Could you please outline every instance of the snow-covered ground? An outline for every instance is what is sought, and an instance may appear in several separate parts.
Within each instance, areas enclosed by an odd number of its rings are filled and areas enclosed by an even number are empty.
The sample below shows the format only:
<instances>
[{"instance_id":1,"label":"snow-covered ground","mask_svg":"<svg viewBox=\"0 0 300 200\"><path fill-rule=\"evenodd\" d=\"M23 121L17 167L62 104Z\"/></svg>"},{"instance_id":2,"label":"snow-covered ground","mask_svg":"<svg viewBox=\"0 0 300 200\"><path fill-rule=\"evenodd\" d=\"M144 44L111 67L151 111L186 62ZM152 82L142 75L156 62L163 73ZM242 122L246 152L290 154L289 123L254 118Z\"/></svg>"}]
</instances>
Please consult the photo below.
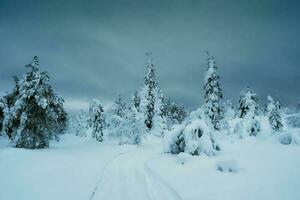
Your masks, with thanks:
<instances>
[{"instance_id":1,"label":"snow-covered ground","mask_svg":"<svg viewBox=\"0 0 300 200\"><path fill-rule=\"evenodd\" d=\"M300 200L300 146L295 144L289 145L282 145L275 139L271 137L266 138L250 137L242 139L227 137L220 139L222 150L217 156L209 157L204 155L192 156L182 153L178 155L167 154L163 153L161 140L155 137L148 137L140 146L126 145L121 146L113 143L99 143L94 140L65 134L59 143L53 143L49 149L33 150L20 149L9 147L1 137L0 152L0 199L7 200L64 200L68 199L77 200L89 199L102 200L193 200L203 199L208 200L254 200L264 200L268 199L277 200Z\"/></svg>"}]
</instances>

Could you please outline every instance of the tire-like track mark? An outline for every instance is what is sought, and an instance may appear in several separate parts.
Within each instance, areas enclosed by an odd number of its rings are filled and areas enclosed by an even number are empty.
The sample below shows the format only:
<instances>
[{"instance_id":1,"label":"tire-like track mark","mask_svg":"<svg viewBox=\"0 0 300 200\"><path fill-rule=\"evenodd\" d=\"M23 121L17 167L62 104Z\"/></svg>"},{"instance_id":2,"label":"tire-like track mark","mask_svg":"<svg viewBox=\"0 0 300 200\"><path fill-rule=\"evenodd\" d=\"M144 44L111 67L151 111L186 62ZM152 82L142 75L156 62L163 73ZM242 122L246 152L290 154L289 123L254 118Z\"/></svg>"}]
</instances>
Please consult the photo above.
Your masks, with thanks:
<instances>
[{"instance_id":1,"label":"tire-like track mark","mask_svg":"<svg viewBox=\"0 0 300 200\"><path fill-rule=\"evenodd\" d=\"M94 197L99 187L99 185L103 184L103 178L108 167L111 163L119 157L123 155L128 154L135 152L136 151L129 151L125 152L122 152L114 156L109 160L107 161L102 169L102 172L99 179L90 196L89 195L89 200L93 200Z\"/></svg>"},{"instance_id":2,"label":"tire-like track mark","mask_svg":"<svg viewBox=\"0 0 300 200\"><path fill-rule=\"evenodd\" d=\"M153 153L145 157L144 152L132 151L127 152L119 153L109 160L102 169L102 173L100 179L90 195L89 200L93 200L98 198L102 200L116 200L130 199L149 200L182 200L181 196L173 189L171 185L166 182L160 175L147 165L147 161L149 161L150 157L153 157Z\"/></svg>"}]
</instances>

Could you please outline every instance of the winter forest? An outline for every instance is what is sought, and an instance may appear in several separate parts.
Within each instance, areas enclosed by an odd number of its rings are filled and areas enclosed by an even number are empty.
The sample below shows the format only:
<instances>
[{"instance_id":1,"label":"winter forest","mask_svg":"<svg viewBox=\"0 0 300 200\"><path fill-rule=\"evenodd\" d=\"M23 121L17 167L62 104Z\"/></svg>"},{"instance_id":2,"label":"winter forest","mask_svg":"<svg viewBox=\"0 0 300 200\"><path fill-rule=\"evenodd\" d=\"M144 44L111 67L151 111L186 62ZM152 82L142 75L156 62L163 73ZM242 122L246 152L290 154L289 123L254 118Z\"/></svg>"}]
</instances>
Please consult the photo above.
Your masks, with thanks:
<instances>
[{"instance_id":1,"label":"winter forest","mask_svg":"<svg viewBox=\"0 0 300 200\"><path fill-rule=\"evenodd\" d=\"M0 0L0 200L300 200L300 56L300 1L288 0L230 0L222 1L200 0L50 0L46 1L26 0Z\"/></svg>"},{"instance_id":2,"label":"winter forest","mask_svg":"<svg viewBox=\"0 0 300 200\"><path fill-rule=\"evenodd\" d=\"M64 99L54 91L49 82L50 76L44 69L36 55L26 67L28 72L21 77L13 77L14 85L13 90L2 97L0 106L1 134L1 144L11 148L34 149L49 148L51 149L58 145L64 145L59 142L61 137L70 142L75 144L79 142L92 142L92 146L104 146L109 149L95 149L95 151L118 151L113 158L106 163L108 170L104 166L102 173L111 173L109 167L116 167L109 162L119 161L118 165L124 165L133 180L142 178L130 173L136 170L142 167L144 171L138 173L155 173L154 176L159 176L148 165L145 159L149 159L149 155L154 156L159 152L168 155L168 159L175 159L177 164L190 169L189 162L205 157L209 159L221 157L227 146L239 144L238 148L244 148L243 143L251 141L251 149L256 147L257 141L268 146L270 142L279 145L294 145L299 154L300 134L300 111L283 106L278 99L268 96L266 105L262 105L258 96L249 86L239 93L238 103L234 104L223 96L222 88L215 58L207 53L207 68L203 83L204 98L198 109L190 111L182 106L176 104L163 94L163 90L156 79L156 72L151 53L147 53L144 82L141 87L134 91L126 102L120 94L111 107L104 108L100 99L92 99L88 110L81 110L75 117L71 117L64 109ZM89 199L148 199L146 192L153 192L150 187L146 189L150 191L140 191L135 182L129 190L126 198L108 192L114 184L121 184L122 180L114 180L110 183L112 177L107 178L102 177L107 183L100 181L90 193ZM149 181L155 184L163 184L161 189L166 191L156 191L157 194L149 199L191 199L181 197L172 187L165 182L151 176ZM225 173L238 173L242 170L235 159L224 158L216 162L215 170ZM130 155L133 151L136 155L133 160L139 160L132 163ZM207 174L204 178L210 178Z\"/></svg>"}]
</instances>

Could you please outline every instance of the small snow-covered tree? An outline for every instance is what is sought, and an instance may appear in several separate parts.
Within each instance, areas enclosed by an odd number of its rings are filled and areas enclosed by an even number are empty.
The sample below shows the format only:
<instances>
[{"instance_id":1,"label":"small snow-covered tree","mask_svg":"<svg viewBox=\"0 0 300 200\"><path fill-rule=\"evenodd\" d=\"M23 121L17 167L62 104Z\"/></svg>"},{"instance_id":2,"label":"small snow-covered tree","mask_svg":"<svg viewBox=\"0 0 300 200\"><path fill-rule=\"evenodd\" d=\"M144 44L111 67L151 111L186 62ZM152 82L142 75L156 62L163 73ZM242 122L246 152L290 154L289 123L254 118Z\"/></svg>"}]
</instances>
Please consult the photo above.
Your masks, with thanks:
<instances>
[{"instance_id":1,"label":"small snow-covered tree","mask_svg":"<svg viewBox=\"0 0 300 200\"><path fill-rule=\"evenodd\" d=\"M4 110L5 106L4 101L3 99L0 99L0 136L2 131L2 126L4 118Z\"/></svg>"},{"instance_id":2,"label":"small snow-covered tree","mask_svg":"<svg viewBox=\"0 0 300 200\"><path fill-rule=\"evenodd\" d=\"M170 101L172 100L169 99L165 99L167 100L163 101L164 105L164 109L166 109L166 111L163 111L167 113L167 117L171 124L179 124L183 122L187 116L187 113L184 107L176 104L176 103Z\"/></svg>"},{"instance_id":3,"label":"small snow-covered tree","mask_svg":"<svg viewBox=\"0 0 300 200\"><path fill-rule=\"evenodd\" d=\"M257 115L258 115L259 107L257 94L253 92L253 90L248 87L243 91L241 92L239 102L238 113L238 117L243 118L244 118L247 116L252 118L253 117Z\"/></svg>"},{"instance_id":4,"label":"small snow-covered tree","mask_svg":"<svg viewBox=\"0 0 300 200\"><path fill-rule=\"evenodd\" d=\"M126 110L126 112L120 126L121 138L120 144L140 144L144 130L144 120L143 122L144 117L143 117L142 113L138 112L134 105L130 108L131 109Z\"/></svg>"},{"instance_id":5,"label":"small snow-covered tree","mask_svg":"<svg viewBox=\"0 0 300 200\"><path fill-rule=\"evenodd\" d=\"M222 90L220 86L219 81L220 77L217 73L217 68L214 57L210 56L208 59L208 66L207 71L205 76L204 93L204 97L205 103L204 107L205 109L205 113L213 127L218 130L219 128L219 123L220 121L223 117L223 110L221 105L220 102L223 97Z\"/></svg>"},{"instance_id":6,"label":"small snow-covered tree","mask_svg":"<svg viewBox=\"0 0 300 200\"><path fill-rule=\"evenodd\" d=\"M133 96L132 100L133 102L134 107L136 108L139 113L140 107L140 103L141 99L139 95L137 90L135 90Z\"/></svg>"},{"instance_id":7,"label":"small snow-covered tree","mask_svg":"<svg viewBox=\"0 0 300 200\"><path fill-rule=\"evenodd\" d=\"M87 136L86 133L88 128L89 118L87 114L87 113L82 110L80 110L79 113L73 121L73 128L75 132L75 135L80 136Z\"/></svg>"},{"instance_id":8,"label":"small snow-covered tree","mask_svg":"<svg viewBox=\"0 0 300 200\"><path fill-rule=\"evenodd\" d=\"M144 84L145 84L141 92L141 106L140 108L142 113L144 113L145 121L145 125L149 131L153 128L153 118L155 110L154 111L155 102L156 96L155 98L155 93L157 85L156 81L155 80L155 73L154 66L152 63L152 55L151 53L147 53L148 58L147 65L145 80Z\"/></svg>"},{"instance_id":9,"label":"small snow-covered tree","mask_svg":"<svg viewBox=\"0 0 300 200\"><path fill-rule=\"evenodd\" d=\"M232 101L230 100L226 100L228 101L225 101L223 105L224 109L224 116L225 120L228 120L226 121L233 119L235 117L236 111L235 106L234 108Z\"/></svg>"},{"instance_id":10,"label":"small snow-covered tree","mask_svg":"<svg viewBox=\"0 0 300 200\"><path fill-rule=\"evenodd\" d=\"M89 112L90 117L89 124L89 125L92 130L92 137L96 139L97 141L102 142L103 140L103 131L105 124L105 120L103 112L104 112L103 108L99 100L94 99L90 105Z\"/></svg>"},{"instance_id":11,"label":"small snow-covered tree","mask_svg":"<svg viewBox=\"0 0 300 200\"><path fill-rule=\"evenodd\" d=\"M270 125L273 131L277 132L282 130L283 124L282 125L281 109L281 105L279 101L277 101L275 102L273 98L270 96L268 96L268 101L266 109L267 115L269 122Z\"/></svg>"},{"instance_id":12,"label":"small snow-covered tree","mask_svg":"<svg viewBox=\"0 0 300 200\"><path fill-rule=\"evenodd\" d=\"M2 129L11 140L13 132L15 132L17 128L16 124L19 124L19 120L20 116L15 116L13 117L11 111L10 113L10 109L14 106L17 99L19 95L19 88L20 88L19 84L19 80L17 76L13 76L14 82L15 84L13 89L11 93L8 94L3 97L3 117Z\"/></svg>"},{"instance_id":13,"label":"small snow-covered tree","mask_svg":"<svg viewBox=\"0 0 300 200\"><path fill-rule=\"evenodd\" d=\"M119 94L115 102L115 114L120 117L122 117L120 118L124 117L124 112L125 114L127 107L126 109L126 104L122 98L121 94L120 96Z\"/></svg>"},{"instance_id":14,"label":"small snow-covered tree","mask_svg":"<svg viewBox=\"0 0 300 200\"><path fill-rule=\"evenodd\" d=\"M237 125L236 131L237 130L241 129L241 132L244 132L249 134L255 136L260 132L261 128L259 121L256 119L259 113L259 109L258 98L256 94L248 87L243 91L242 90L239 101L239 105L237 113L238 117L242 119L240 121Z\"/></svg>"},{"instance_id":15,"label":"small snow-covered tree","mask_svg":"<svg viewBox=\"0 0 300 200\"><path fill-rule=\"evenodd\" d=\"M157 86L155 93L156 94L155 97L154 112L153 121L153 133L159 136L163 135L164 131L168 128L167 123L167 115L164 103L164 97L162 92L160 88Z\"/></svg>"},{"instance_id":16,"label":"small snow-covered tree","mask_svg":"<svg viewBox=\"0 0 300 200\"><path fill-rule=\"evenodd\" d=\"M49 82L49 78L48 73L44 71L40 71L38 58L35 56L32 62L29 65L25 66L32 69L23 76L22 80L18 81L19 90L12 94L17 95L13 97L11 103L9 97L7 97L7 104L10 105L9 109L6 111L5 128L13 143L16 147L27 148L32 148L30 149L48 147L50 139L54 138L58 139L59 134L63 133L67 126L67 115L63 107L63 99L54 92Z\"/></svg>"}]
</instances>

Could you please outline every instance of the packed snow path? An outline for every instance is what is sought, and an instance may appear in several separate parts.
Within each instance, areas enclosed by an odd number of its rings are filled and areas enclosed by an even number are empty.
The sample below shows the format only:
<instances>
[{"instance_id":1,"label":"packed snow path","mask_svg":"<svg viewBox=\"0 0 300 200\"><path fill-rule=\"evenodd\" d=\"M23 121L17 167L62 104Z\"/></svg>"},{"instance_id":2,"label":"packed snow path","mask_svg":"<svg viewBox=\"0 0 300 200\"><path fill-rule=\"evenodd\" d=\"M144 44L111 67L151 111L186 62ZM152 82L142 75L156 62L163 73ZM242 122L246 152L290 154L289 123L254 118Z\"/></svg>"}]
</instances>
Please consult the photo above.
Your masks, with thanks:
<instances>
[{"instance_id":1,"label":"packed snow path","mask_svg":"<svg viewBox=\"0 0 300 200\"><path fill-rule=\"evenodd\" d=\"M129 152L121 153L117 155L109 161L107 163L102 171L102 175L99 182L93 191L89 199L92 200L100 200L104 199L117 200L131 199L148 200L182 200L179 194L166 182L149 166L148 162L151 161L151 157L153 157L153 153L142 151L140 152L135 151Z\"/></svg>"}]
</instances>

